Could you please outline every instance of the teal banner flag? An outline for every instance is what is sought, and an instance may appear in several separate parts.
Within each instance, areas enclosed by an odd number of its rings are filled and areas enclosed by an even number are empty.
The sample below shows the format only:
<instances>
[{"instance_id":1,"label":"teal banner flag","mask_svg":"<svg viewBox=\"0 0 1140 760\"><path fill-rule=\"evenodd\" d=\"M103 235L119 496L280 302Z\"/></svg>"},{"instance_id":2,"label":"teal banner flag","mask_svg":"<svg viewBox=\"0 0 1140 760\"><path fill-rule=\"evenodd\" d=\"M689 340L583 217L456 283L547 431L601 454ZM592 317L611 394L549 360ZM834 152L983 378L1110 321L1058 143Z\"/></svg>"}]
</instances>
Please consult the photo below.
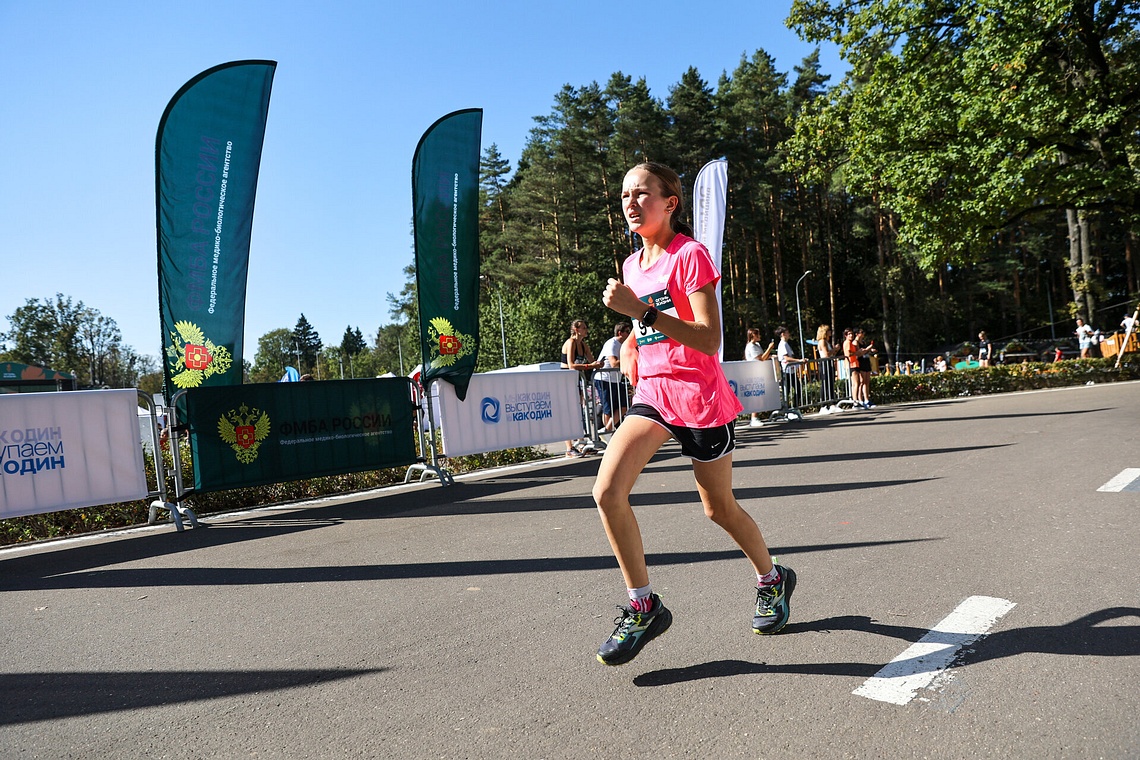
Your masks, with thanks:
<instances>
[{"instance_id":1,"label":"teal banner flag","mask_svg":"<svg viewBox=\"0 0 1140 760\"><path fill-rule=\"evenodd\" d=\"M211 68L186 83L169 102L159 124L156 140L156 194L159 304L163 343L164 383L168 399L178 389L242 383L246 285L255 196L275 61L238 61Z\"/></svg>"},{"instance_id":2,"label":"teal banner flag","mask_svg":"<svg viewBox=\"0 0 1140 760\"><path fill-rule=\"evenodd\" d=\"M191 389L185 395L184 421L189 426L195 491L212 491L408 465L418 461L415 444L415 419L411 381L406 378L378 378L372 379L285 383L265 383Z\"/></svg>"},{"instance_id":3,"label":"teal banner flag","mask_svg":"<svg viewBox=\"0 0 1140 760\"><path fill-rule=\"evenodd\" d=\"M476 365L479 347L478 288L479 266L478 216L479 206L479 166L482 109L456 111L440 119L423 134L414 156L412 178L415 255L423 369L421 380L426 385L431 379L441 378L453 384L458 398L463 400Z\"/></svg>"}]
</instances>

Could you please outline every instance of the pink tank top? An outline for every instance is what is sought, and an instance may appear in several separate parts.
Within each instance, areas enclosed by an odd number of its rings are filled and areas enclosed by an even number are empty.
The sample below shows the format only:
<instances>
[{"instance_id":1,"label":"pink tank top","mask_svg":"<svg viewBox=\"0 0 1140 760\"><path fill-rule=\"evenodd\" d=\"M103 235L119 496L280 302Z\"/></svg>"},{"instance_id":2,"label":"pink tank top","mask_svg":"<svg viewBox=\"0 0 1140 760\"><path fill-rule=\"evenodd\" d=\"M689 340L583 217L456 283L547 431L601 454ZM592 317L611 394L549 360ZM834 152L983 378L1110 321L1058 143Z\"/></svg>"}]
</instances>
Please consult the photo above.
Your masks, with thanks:
<instances>
[{"instance_id":1,"label":"pink tank top","mask_svg":"<svg viewBox=\"0 0 1140 760\"><path fill-rule=\"evenodd\" d=\"M669 423L691 428L716 427L732 421L743 409L723 374L718 357L687 347L634 318L634 330L639 350L637 387L634 402L651 405ZM717 282L720 277L707 250L702 244L683 234L676 234L662 257L647 270L640 267L641 249L623 263L624 282L647 304L652 303L660 311L686 321L695 319L688 297L707 284Z\"/></svg>"}]
</instances>

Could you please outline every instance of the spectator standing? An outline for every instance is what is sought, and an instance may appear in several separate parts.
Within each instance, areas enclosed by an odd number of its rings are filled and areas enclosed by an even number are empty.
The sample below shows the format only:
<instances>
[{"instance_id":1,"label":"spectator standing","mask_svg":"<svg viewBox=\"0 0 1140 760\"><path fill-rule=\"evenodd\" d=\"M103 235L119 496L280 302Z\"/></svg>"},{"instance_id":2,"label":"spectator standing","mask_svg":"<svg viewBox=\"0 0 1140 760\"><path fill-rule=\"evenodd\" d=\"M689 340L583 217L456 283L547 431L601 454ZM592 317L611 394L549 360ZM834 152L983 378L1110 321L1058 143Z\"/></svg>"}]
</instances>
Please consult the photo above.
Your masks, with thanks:
<instances>
[{"instance_id":1,"label":"spectator standing","mask_svg":"<svg viewBox=\"0 0 1140 760\"><path fill-rule=\"evenodd\" d=\"M827 413L841 410L838 405L831 405L831 402L837 401L836 386L837 358L840 352L833 342L833 332L830 325L824 324L817 329L816 340L816 349L819 357L822 361L818 364L821 386L821 401L824 405L820 412Z\"/></svg>"},{"instance_id":2,"label":"spectator standing","mask_svg":"<svg viewBox=\"0 0 1140 760\"><path fill-rule=\"evenodd\" d=\"M1084 319L1079 317L1076 320L1076 328L1075 333L1077 337L1080 351L1080 359L1090 358L1094 331L1092 327L1085 323Z\"/></svg>"},{"instance_id":3,"label":"spectator standing","mask_svg":"<svg viewBox=\"0 0 1140 760\"><path fill-rule=\"evenodd\" d=\"M570 335L563 345L561 356L561 367L579 371L583 380L579 384L580 401L584 407L583 382L588 381L588 372L600 366L601 362L595 360L594 356L586 342L588 327L584 320L579 319L572 321L570 329ZM578 449L578 445L584 447L588 441L577 440L566 440L566 457L580 457L584 452Z\"/></svg>"},{"instance_id":4,"label":"spectator standing","mask_svg":"<svg viewBox=\"0 0 1140 760\"><path fill-rule=\"evenodd\" d=\"M776 340L772 340L766 348L762 346L759 329L750 326L747 330L747 335L748 341L745 346L744 353L745 360L756 360L765 361L769 360L777 345Z\"/></svg>"},{"instance_id":5,"label":"spectator standing","mask_svg":"<svg viewBox=\"0 0 1140 760\"><path fill-rule=\"evenodd\" d=\"M800 398L798 377L800 366L804 364L806 360L795 356L789 340L790 332L787 327L779 326L776 332L776 337L779 341L777 354L782 371L782 384L785 400L789 407L796 408L804 400Z\"/></svg>"},{"instance_id":6,"label":"spectator standing","mask_svg":"<svg viewBox=\"0 0 1140 760\"><path fill-rule=\"evenodd\" d=\"M759 328L749 327L746 332L748 340L744 349L744 356L745 360L769 361L776 346L776 341L772 340L766 348L762 347ZM763 423L758 413L752 412L750 420L750 427L761 427Z\"/></svg>"},{"instance_id":7,"label":"spectator standing","mask_svg":"<svg viewBox=\"0 0 1140 760\"><path fill-rule=\"evenodd\" d=\"M871 371L871 364L868 354L877 353L872 344L864 345L865 332L861 327L854 330L845 330L845 338L843 351L849 362L852 376L853 400L856 405L868 409L875 407L869 400L869 383Z\"/></svg>"},{"instance_id":8,"label":"spectator standing","mask_svg":"<svg viewBox=\"0 0 1140 760\"><path fill-rule=\"evenodd\" d=\"M614 325L614 334L603 346L598 357L603 368L615 370L595 375L594 386L601 405L604 431L611 433L625 415L628 407L628 395L623 377L619 373L621 345L630 335L633 326L628 322L619 322Z\"/></svg>"},{"instance_id":9,"label":"spectator standing","mask_svg":"<svg viewBox=\"0 0 1140 760\"><path fill-rule=\"evenodd\" d=\"M980 366L984 368L992 365L993 349L993 343L988 339L985 331L981 331L978 335L979 344L978 349L978 358Z\"/></svg>"}]
</instances>

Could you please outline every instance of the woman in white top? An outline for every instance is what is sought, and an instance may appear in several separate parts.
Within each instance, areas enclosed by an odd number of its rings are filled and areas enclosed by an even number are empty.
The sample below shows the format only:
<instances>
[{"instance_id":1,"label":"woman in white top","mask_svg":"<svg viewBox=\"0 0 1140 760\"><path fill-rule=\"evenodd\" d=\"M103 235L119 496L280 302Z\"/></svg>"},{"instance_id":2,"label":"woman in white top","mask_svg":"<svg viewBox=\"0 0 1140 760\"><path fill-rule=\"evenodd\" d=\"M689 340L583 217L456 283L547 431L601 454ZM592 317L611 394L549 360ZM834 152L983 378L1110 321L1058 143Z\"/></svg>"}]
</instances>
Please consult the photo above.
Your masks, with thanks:
<instances>
[{"instance_id":1,"label":"woman in white top","mask_svg":"<svg viewBox=\"0 0 1140 760\"><path fill-rule=\"evenodd\" d=\"M762 347L759 328L749 327L746 334L748 339L744 351L745 360L769 361L777 343L773 339L766 348ZM758 413L752 412L750 420L750 427L761 427L763 423Z\"/></svg>"}]
</instances>

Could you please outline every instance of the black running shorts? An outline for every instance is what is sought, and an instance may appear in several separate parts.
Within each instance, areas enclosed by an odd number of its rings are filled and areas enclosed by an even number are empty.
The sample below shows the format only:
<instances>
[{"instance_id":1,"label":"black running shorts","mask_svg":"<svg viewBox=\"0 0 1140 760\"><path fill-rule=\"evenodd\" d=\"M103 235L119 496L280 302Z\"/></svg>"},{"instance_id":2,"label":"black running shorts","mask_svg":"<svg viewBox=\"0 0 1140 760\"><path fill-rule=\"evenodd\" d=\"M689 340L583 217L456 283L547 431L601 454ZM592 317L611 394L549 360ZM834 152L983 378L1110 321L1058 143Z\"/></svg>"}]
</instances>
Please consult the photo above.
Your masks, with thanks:
<instances>
[{"instance_id":1,"label":"black running shorts","mask_svg":"<svg viewBox=\"0 0 1140 760\"><path fill-rule=\"evenodd\" d=\"M656 409L646 404L636 403L629 408L626 416L638 416L643 417L665 428L681 445L681 451L683 455L696 461L705 462L714 461L731 453L735 447L735 431L733 422L711 428L689 428L667 423Z\"/></svg>"}]
</instances>

